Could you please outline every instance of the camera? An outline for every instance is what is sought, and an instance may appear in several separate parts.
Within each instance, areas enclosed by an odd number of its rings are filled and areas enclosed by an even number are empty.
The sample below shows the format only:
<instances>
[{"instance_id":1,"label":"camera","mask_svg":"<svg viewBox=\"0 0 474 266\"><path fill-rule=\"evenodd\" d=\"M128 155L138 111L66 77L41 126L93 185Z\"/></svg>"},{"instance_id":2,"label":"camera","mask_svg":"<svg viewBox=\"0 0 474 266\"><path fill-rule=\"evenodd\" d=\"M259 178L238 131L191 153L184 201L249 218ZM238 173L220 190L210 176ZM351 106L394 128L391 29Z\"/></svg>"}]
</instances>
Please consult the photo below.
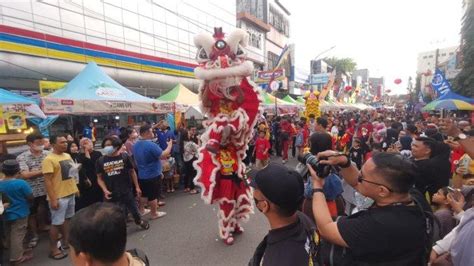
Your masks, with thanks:
<instances>
[{"instance_id":1,"label":"camera","mask_svg":"<svg viewBox=\"0 0 474 266\"><path fill-rule=\"evenodd\" d=\"M308 164L313 168L318 176L318 177L323 178L327 177L330 173L331 167L330 165L320 164L316 156L308 152L302 155L299 155L297 159L301 163L305 165Z\"/></svg>"}]
</instances>

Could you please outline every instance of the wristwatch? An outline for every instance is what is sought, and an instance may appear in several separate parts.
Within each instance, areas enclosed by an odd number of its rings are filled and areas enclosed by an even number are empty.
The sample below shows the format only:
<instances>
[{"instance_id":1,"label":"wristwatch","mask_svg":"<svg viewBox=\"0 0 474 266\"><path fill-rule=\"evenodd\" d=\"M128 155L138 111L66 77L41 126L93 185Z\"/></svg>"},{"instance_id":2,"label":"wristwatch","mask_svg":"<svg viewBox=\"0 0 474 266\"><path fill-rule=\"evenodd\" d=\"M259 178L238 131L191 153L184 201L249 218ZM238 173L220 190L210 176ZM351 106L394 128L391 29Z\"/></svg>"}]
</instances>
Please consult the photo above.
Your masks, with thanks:
<instances>
[{"instance_id":1,"label":"wristwatch","mask_svg":"<svg viewBox=\"0 0 474 266\"><path fill-rule=\"evenodd\" d=\"M452 140L456 141L461 140L465 140L467 137L467 135L463 133L459 133L461 134L457 134L459 135Z\"/></svg>"},{"instance_id":2,"label":"wristwatch","mask_svg":"<svg viewBox=\"0 0 474 266\"><path fill-rule=\"evenodd\" d=\"M312 190L312 194L317 193L319 192L324 194L324 190L321 188L313 188Z\"/></svg>"}]
</instances>

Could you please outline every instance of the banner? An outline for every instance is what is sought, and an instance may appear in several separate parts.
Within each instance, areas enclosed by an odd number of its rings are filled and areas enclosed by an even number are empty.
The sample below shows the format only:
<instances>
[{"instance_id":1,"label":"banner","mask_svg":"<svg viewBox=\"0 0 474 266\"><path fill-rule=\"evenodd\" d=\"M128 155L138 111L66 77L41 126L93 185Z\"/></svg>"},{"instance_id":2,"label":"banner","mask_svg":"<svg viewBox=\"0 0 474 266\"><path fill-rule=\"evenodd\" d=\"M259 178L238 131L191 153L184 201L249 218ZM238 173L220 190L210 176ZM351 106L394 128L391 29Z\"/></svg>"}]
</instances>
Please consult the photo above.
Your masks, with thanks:
<instances>
[{"instance_id":1,"label":"banner","mask_svg":"<svg viewBox=\"0 0 474 266\"><path fill-rule=\"evenodd\" d=\"M272 78L273 75L273 80L284 80L285 78L285 70L280 68L273 71L257 71L256 77L255 79L255 83L268 83Z\"/></svg>"},{"instance_id":2,"label":"banner","mask_svg":"<svg viewBox=\"0 0 474 266\"><path fill-rule=\"evenodd\" d=\"M446 94L451 92L451 86L449 82L445 77L443 73L440 69L437 68L433 77L432 82L431 84L438 97L440 97Z\"/></svg>"},{"instance_id":3,"label":"banner","mask_svg":"<svg viewBox=\"0 0 474 266\"><path fill-rule=\"evenodd\" d=\"M25 112L7 112L6 115L7 125L9 130L26 129L27 127L26 120L26 116Z\"/></svg>"},{"instance_id":4,"label":"banner","mask_svg":"<svg viewBox=\"0 0 474 266\"><path fill-rule=\"evenodd\" d=\"M39 81L39 86L40 94L42 97L50 94L64 87L67 83L65 82L47 81Z\"/></svg>"},{"instance_id":5,"label":"banner","mask_svg":"<svg viewBox=\"0 0 474 266\"><path fill-rule=\"evenodd\" d=\"M156 114L171 113L174 111L175 107L174 103L144 102L135 102L115 100L104 100L100 101L64 99L50 98L44 97L46 98L42 98L42 106L45 114L73 114L78 115L82 114L113 113L137 113Z\"/></svg>"},{"instance_id":6,"label":"banner","mask_svg":"<svg viewBox=\"0 0 474 266\"><path fill-rule=\"evenodd\" d=\"M3 133L7 133L6 128L6 126L3 114L3 108L0 104L0 134Z\"/></svg>"}]
</instances>

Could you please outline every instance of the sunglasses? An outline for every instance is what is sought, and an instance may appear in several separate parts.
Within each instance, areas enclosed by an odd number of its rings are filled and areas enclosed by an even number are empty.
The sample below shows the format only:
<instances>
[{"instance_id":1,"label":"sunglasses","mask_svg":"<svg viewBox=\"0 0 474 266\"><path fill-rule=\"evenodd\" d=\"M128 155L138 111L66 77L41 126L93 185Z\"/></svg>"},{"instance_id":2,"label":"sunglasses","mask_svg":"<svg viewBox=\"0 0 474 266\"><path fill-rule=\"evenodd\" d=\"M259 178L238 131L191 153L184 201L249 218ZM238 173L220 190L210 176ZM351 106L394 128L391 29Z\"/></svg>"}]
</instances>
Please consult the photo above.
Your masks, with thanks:
<instances>
[{"instance_id":1,"label":"sunglasses","mask_svg":"<svg viewBox=\"0 0 474 266\"><path fill-rule=\"evenodd\" d=\"M358 179L357 179L359 183L363 183L364 182L375 185L382 186L386 188L391 192L395 192L391 188L383 184L367 180L363 178L362 173L358 176Z\"/></svg>"}]
</instances>

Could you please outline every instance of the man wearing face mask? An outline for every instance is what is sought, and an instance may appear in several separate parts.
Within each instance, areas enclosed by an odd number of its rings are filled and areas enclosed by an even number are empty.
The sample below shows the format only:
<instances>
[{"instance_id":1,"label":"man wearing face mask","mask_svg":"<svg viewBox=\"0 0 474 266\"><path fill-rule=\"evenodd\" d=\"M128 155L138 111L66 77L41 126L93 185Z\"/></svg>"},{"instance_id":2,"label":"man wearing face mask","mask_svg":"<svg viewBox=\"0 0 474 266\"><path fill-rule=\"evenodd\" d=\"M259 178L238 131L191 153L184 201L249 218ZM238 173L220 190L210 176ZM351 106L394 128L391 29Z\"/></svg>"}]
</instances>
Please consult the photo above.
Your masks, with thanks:
<instances>
[{"instance_id":1,"label":"man wearing face mask","mask_svg":"<svg viewBox=\"0 0 474 266\"><path fill-rule=\"evenodd\" d=\"M97 181L104 194L105 199L110 202L117 203L123 210L125 214L129 212L131 213L136 224L145 230L149 228L149 223L141 219L137 204L134 198L132 191L134 185L136 189L136 194L140 197L142 192L140 189L135 171L130 156L126 153L122 153L121 149L123 145L121 140L116 137L107 137L105 143L104 152L104 156L98 159L96 165Z\"/></svg>"},{"instance_id":2,"label":"man wearing face mask","mask_svg":"<svg viewBox=\"0 0 474 266\"><path fill-rule=\"evenodd\" d=\"M17 160L20 166L21 172L21 177L27 181L31 187L33 191L34 200L30 209L30 215L28 221L28 227L30 232L31 238L28 243L28 247L33 248L37 245L39 240L38 233L38 228L42 229L46 228L45 222L46 220L47 210L46 193L43 174L41 165L43 161L50 152L44 150L44 138L41 134L33 133L26 137L26 141L29 149L18 156Z\"/></svg>"},{"instance_id":3,"label":"man wearing face mask","mask_svg":"<svg viewBox=\"0 0 474 266\"><path fill-rule=\"evenodd\" d=\"M303 201L304 185L302 177L295 171L289 169L282 165L271 162L268 166L258 171L251 172L252 179L250 186L254 187L253 195L256 208L267 218L271 229L257 248L252 259L249 263L249 266L266 265L309 265L310 260L314 261L314 257L312 252L314 247L314 225L307 216L297 210Z\"/></svg>"}]
</instances>

